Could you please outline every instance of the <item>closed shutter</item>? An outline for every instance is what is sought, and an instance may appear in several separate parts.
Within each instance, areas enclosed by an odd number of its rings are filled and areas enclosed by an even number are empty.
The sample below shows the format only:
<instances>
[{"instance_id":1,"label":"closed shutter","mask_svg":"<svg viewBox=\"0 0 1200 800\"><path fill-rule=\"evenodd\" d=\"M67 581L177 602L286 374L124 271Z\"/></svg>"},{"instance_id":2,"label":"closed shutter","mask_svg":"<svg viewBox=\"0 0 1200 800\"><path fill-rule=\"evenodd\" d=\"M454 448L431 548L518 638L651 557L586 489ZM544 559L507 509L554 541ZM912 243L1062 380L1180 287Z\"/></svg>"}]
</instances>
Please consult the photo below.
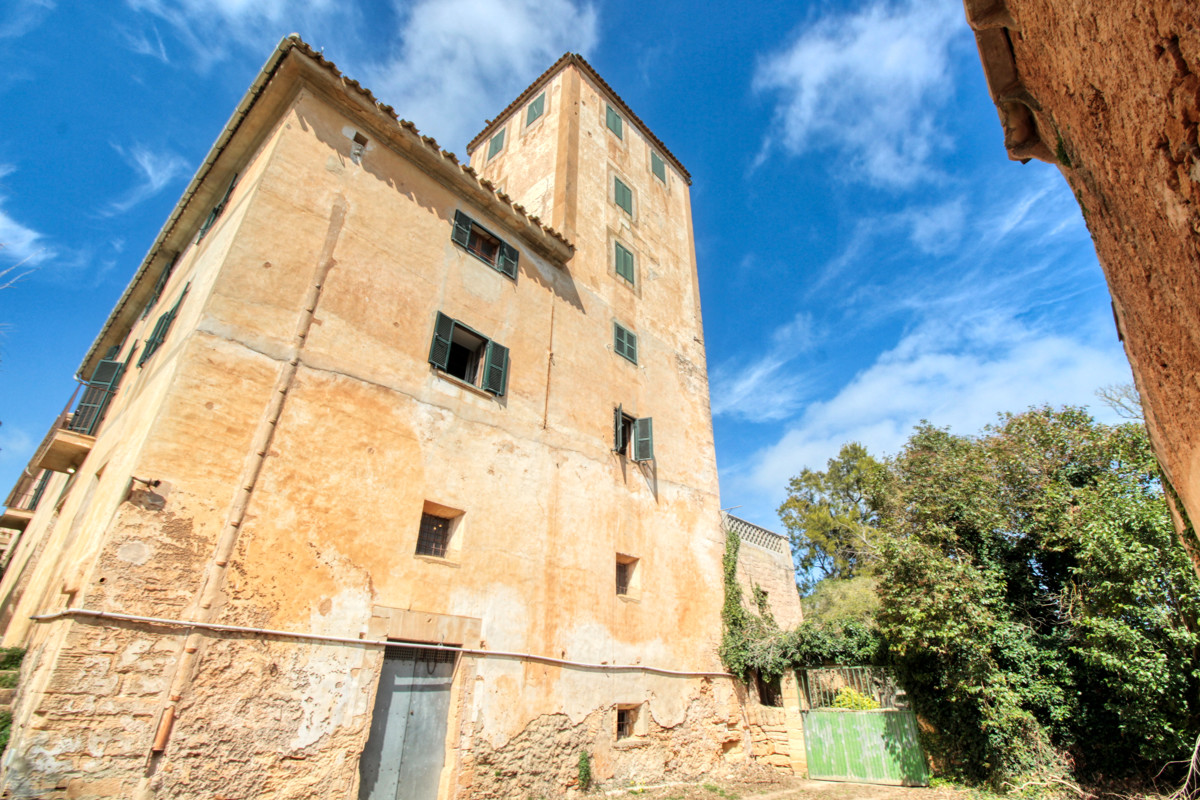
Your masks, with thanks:
<instances>
[{"instance_id":1,"label":"closed shutter","mask_svg":"<svg viewBox=\"0 0 1200 800\"><path fill-rule=\"evenodd\" d=\"M544 113L545 93L543 93L529 105L526 124L527 126L539 118Z\"/></svg>"},{"instance_id":2,"label":"closed shutter","mask_svg":"<svg viewBox=\"0 0 1200 800\"><path fill-rule=\"evenodd\" d=\"M502 129L490 139L488 158L489 160L499 153L503 148L505 140L505 130Z\"/></svg>"},{"instance_id":3,"label":"closed shutter","mask_svg":"<svg viewBox=\"0 0 1200 800\"><path fill-rule=\"evenodd\" d=\"M637 362L637 336L633 333L622 326L618 323L614 323L614 350L620 355L636 364Z\"/></svg>"},{"instance_id":4,"label":"closed shutter","mask_svg":"<svg viewBox=\"0 0 1200 800\"><path fill-rule=\"evenodd\" d=\"M455 323L453 319L437 311L435 327L429 358L429 362L435 367L442 370L447 369L450 352L450 346Z\"/></svg>"},{"instance_id":5,"label":"closed shutter","mask_svg":"<svg viewBox=\"0 0 1200 800\"><path fill-rule=\"evenodd\" d=\"M519 255L519 251L514 247L502 241L500 244L497 269L511 278L516 278Z\"/></svg>"},{"instance_id":6,"label":"closed shutter","mask_svg":"<svg viewBox=\"0 0 1200 800\"><path fill-rule=\"evenodd\" d=\"M614 178L614 197L616 204L632 216L633 202L631 189L623 182L618 178Z\"/></svg>"},{"instance_id":7,"label":"closed shutter","mask_svg":"<svg viewBox=\"0 0 1200 800\"><path fill-rule=\"evenodd\" d=\"M456 243L464 247L468 246L473 220L461 211L455 211L454 225L452 233L452 240Z\"/></svg>"},{"instance_id":8,"label":"closed shutter","mask_svg":"<svg viewBox=\"0 0 1200 800\"><path fill-rule=\"evenodd\" d=\"M506 389L509 355L509 349L492 341L487 345L486 362L483 389L498 396L504 396Z\"/></svg>"},{"instance_id":9,"label":"closed shutter","mask_svg":"<svg viewBox=\"0 0 1200 800\"><path fill-rule=\"evenodd\" d=\"M648 417L634 420L633 442L634 450L633 458L636 462L654 460L653 442L652 419Z\"/></svg>"},{"instance_id":10,"label":"closed shutter","mask_svg":"<svg viewBox=\"0 0 1200 800\"><path fill-rule=\"evenodd\" d=\"M178 259L177 253L164 267L155 285L152 295L144 309L142 315L143 320L147 316L159 299L172 272Z\"/></svg>"},{"instance_id":11,"label":"closed shutter","mask_svg":"<svg viewBox=\"0 0 1200 800\"><path fill-rule=\"evenodd\" d=\"M635 283L634 276L634 261L632 252L618 242L615 245L615 270L617 274L631 283Z\"/></svg>"},{"instance_id":12,"label":"closed shutter","mask_svg":"<svg viewBox=\"0 0 1200 800\"><path fill-rule=\"evenodd\" d=\"M611 106L606 106L606 126L619 138L623 138L622 123L622 119Z\"/></svg>"},{"instance_id":13,"label":"closed shutter","mask_svg":"<svg viewBox=\"0 0 1200 800\"><path fill-rule=\"evenodd\" d=\"M665 183L666 179L665 168L665 164L662 158L656 153L652 151L651 154L651 162L653 174Z\"/></svg>"}]
</instances>

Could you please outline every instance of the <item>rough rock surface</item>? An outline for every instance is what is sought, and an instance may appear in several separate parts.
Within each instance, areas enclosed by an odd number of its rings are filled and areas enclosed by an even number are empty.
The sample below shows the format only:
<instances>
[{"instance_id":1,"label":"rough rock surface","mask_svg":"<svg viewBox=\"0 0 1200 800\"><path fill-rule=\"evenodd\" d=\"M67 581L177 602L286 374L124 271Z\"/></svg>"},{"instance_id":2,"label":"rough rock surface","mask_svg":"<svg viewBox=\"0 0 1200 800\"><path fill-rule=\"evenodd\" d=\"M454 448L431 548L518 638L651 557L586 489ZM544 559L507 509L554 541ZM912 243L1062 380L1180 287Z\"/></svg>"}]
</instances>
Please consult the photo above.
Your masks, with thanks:
<instances>
[{"instance_id":1,"label":"rough rock surface","mask_svg":"<svg viewBox=\"0 0 1200 800\"><path fill-rule=\"evenodd\" d=\"M991 91L999 109L1012 158L1054 160L1077 196L1111 290L1117 324L1133 368L1156 452L1193 525L1181 524L1181 537L1200 571L1200 544L1192 527L1200 517L1200 280L1200 149L1197 138L1200 115L1200 13L1194 0L965 0L967 18L974 28Z\"/></svg>"}]
</instances>

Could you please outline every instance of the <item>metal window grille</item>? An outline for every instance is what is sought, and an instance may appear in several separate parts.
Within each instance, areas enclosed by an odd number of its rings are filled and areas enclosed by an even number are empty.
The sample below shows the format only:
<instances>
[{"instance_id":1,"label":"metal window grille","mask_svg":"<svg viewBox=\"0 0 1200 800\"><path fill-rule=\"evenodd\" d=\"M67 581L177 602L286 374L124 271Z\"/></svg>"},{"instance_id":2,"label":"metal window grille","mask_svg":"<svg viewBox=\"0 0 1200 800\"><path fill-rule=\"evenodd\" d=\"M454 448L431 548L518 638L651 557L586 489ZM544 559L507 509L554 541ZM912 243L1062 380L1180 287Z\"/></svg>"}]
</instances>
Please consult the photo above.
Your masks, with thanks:
<instances>
[{"instance_id":1,"label":"metal window grille","mask_svg":"<svg viewBox=\"0 0 1200 800\"><path fill-rule=\"evenodd\" d=\"M437 557L445 557L450 537L450 519L435 516L427 513L422 513L416 552L419 555L425 555Z\"/></svg>"},{"instance_id":2,"label":"metal window grille","mask_svg":"<svg viewBox=\"0 0 1200 800\"><path fill-rule=\"evenodd\" d=\"M629 581L631 564L626 562L616 562L616 593L619 595L627 595L629 588Z\"/></svg>"},{"instance_id":3,"label":"metal window grille","mask_svg":"<svg viewBox=\"0 0 1200 800\"><path fill-rule=\"evenodd\" d=\"M636 709L630 708L628 709L618 709L617 713L616 728L616 737L618 740L633 737L637 713Z\"/></svg>"},{"instance_id":4,"label":"metal window grille","mask_svg":"<svg viewBox=\"0 0 1200 800\"><path fill-rule=\"evenodd\" d=\"M415 661L421 663L452 663L456 660L458 653L453 650L431 650L388 643L385 649L385 660L394 661Z\"/></svg>"},{"instance_id":5,"label":"metal window grille","mask_svg":"<svg viewBox=\"0 0 1200 800\"><path fill-rule=\"evenodd\" d=\"M877 701L882 709L908 708L907 697L896 681L890 669L876 667L829 667L802 671L802 687L810 709L832 708L839 691L845 688L852 689Z\"/></svg>"}]
</instances>

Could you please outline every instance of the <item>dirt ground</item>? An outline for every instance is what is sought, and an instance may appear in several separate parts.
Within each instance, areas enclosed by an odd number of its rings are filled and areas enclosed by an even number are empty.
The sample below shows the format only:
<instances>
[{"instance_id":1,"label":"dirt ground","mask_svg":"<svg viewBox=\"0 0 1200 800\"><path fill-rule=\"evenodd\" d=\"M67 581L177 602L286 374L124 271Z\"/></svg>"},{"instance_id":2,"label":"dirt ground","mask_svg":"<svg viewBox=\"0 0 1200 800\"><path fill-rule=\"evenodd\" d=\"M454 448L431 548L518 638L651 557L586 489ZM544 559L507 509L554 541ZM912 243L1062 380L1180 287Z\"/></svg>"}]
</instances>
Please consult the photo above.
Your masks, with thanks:
<instances>
[{"instance_id":1,"label":"dirt ground","mask_svg":"<svg viewBox=\"0 0 1200 800\"><path fill-rule=\"evenodd\" d=\"M741 776L696 783L654 786L600 789L599 794L617 800L637 798L637 800L970 800L978 795L969 791L944 788L925 788L886 786L810 780L779 775L765 774L752 776Z\"/></svg>"}]
</instances>

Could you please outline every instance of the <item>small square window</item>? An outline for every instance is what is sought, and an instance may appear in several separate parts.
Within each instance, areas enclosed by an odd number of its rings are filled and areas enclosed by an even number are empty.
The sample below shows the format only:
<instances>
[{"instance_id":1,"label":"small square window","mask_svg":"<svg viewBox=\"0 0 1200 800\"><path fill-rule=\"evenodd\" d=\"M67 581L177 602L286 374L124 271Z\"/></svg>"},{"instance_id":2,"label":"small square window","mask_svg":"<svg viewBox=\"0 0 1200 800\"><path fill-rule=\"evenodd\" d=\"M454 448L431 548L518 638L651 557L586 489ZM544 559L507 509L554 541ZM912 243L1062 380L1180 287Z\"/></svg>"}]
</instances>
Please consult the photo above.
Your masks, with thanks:
<instances>
[{"instance_id":1,"label":"small square window","mask_svg":"<svg viewBox=\"0 0 1200 800\"><path fill-rule=\"evenodd\" d=\"M634 418L624 413L623 406L619 405L614 408L613 428L614 440L613 451L638 462L654 460L653 441L653 422L651 417Z\"/></svg>"},{"instance_id":2,"label":"small square window","mask_svg":"<svg viewBox=\"0 0 1200 800\"><path fill-rule=\"evenodd\" d=\"M638 715L638 711L637 707L630 707L626 708L617 708L615 739L620 740L634 737Z\"/></svg>"},{"instance_id":3,"label":"small square window","mask_svg":"<svg viewBox=\"0 0 1200 800\"><path fill-rule=\"evenodd\" d=\"M616 274L630 283L634 285L635 281L634 258L633 253L619 242L614 242L614 267Z\"/></svg>"},{"instance_id":4,"label":"small square window","mask_svg":"<svg viewBox=\"0 0 1200 800\"><path fill-rule=\"evenodd\" d=\"M623 597L636 597L640 589L640 577L638 573L639 559L625 555L619 554L616 556L615 571L615 587L617 595Z\"/></svg>"},{"instance_id":5,"label":"small square window","mask_svg":"<svg viewBox=\"0 0 1200 800\"><path fill-rule=\"evenodd\" d=\"M606 105L606 125L619 139L623 139L623 120L611 106L612 105Z\"/></svg>"},{"instance_id":6,"label":"small square window","mask_svg":"<svg viewBox=\"0 0 1200 800\"><path fill-rule=\"evenodd\" d=\"M619 177L614 177L614 202L625 211L632 216L633 212L633 196L632 191Z\"/></svg>"},{"instance_id":7,"label":"small square window","mask_svg":"<svg viewBox=\"0 0 1200 800\"><path fill-rule=\"evenodd\" d=\"M438 311L435 320L434 333L430 349L429 363L442 372L497 396L503 396L506 391L509 362L509 349L486 338L456 320Z\"/></svg>"},{"instance_id":8,"label":"small square window","mask_svg":"<svg viewBox=\"0 0 1200 800\"><path fill-rule=\"evenodd\" d=\"M492 137L490 141L488 153L488 159L491 159L503 149L505 141L505 130L502 129Z\"/></svg>"},{"instance_id":9,"label":"small square window","mask_svg":"<svg viewBox=\"0 0 1200 800\"><path fill-rule=\"evenodd\" d=\"M653 174L661 181L666 182L665 161L655 152L651 150L651 166Z\"/></svg>"},{"instance_id":10,"label":"small square window","mask_svg":"<svg viewBox=\"0 0 1200 800\"><path fill-rule=\"evenodd\" d=\"M614 322L614 350L620 355L634 364L638 364L637 335L618 323Z\"/></svg>"},{"instance_id":11,"label":"small square window","mask_svg":"<svg viewBox=\"0 0 1200 800\"><path fill-rule=\"evenodd\" d=\"M442 558L446 556L450 541L450 534L452 519L438 516L428 513L422 513L416 550L416 554Z\"/></svg>"},{"instance_id":12,"label":"small square window","mask_svg":"<svg viewBox=\"0 0 1200 800\"><path fill-rule=\"evenodd\" d=\"M535 121L541 117L544 112L545 100L545 92L542 92L538 97L529 104L527 113L526 126L530 125Z\"/></svg>"}]
</instances>

